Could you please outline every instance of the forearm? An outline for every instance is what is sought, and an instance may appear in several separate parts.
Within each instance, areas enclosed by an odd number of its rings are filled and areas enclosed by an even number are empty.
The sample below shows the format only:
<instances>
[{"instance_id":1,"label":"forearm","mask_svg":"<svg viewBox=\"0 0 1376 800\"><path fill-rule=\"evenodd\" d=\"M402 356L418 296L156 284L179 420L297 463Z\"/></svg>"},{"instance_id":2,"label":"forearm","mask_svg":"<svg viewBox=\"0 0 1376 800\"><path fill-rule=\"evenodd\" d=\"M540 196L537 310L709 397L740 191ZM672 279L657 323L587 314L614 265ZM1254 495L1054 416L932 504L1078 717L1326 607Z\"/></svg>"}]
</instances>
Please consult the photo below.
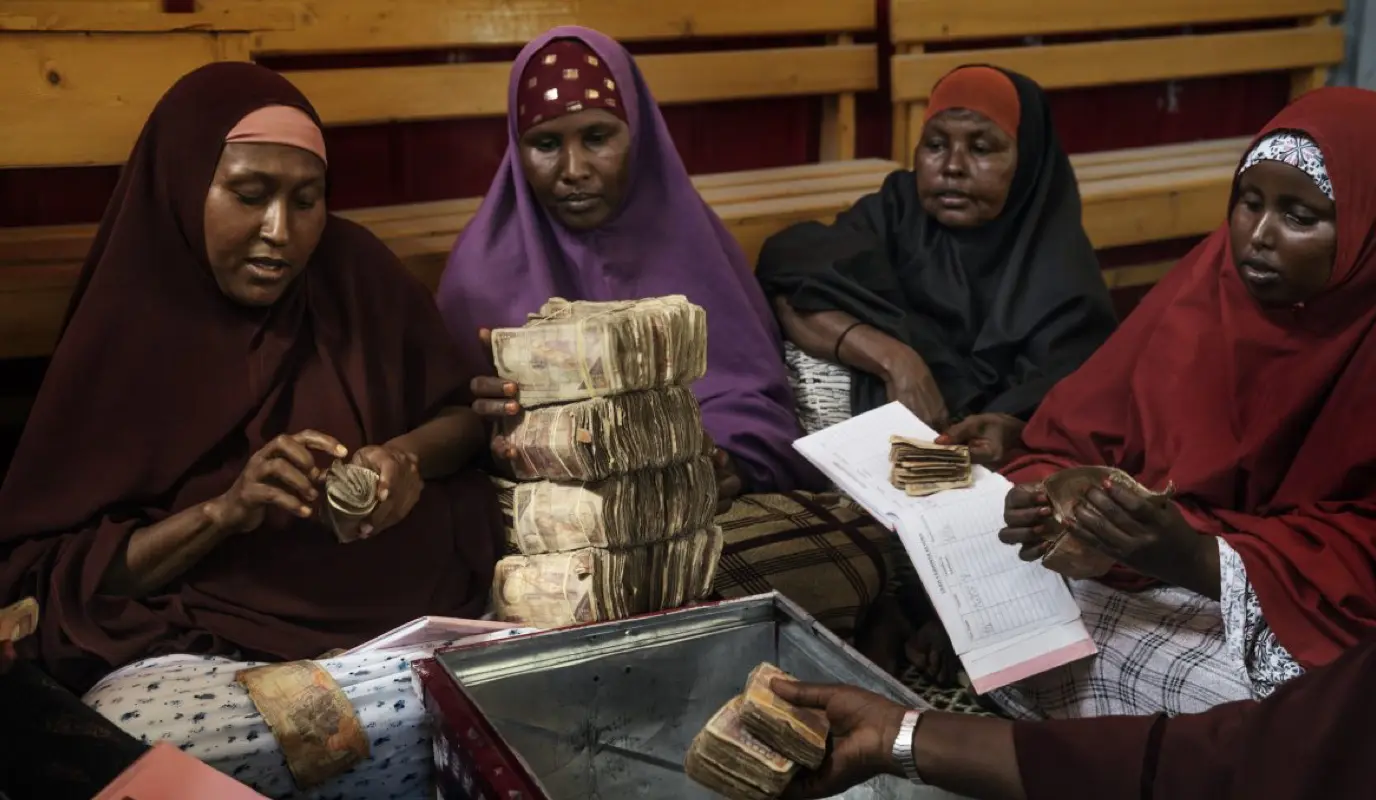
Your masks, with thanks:
<instances>
[{"instance_id":1,"label":"forearm","mask_svg":"<svg viewBox=\"0 0 1376 800\"><path fill-rule=\"evenodd\" d=\"M438 478L454 473L467 465L487 447L486 433L480 417L468 406L452 406L441 410L433 419L408 433L394 439L387 445L416 456L422 479Z\"/></svg>"},{"instance_id":2,"label":"forearm","mask_svg":"<svg viewBox=\"0 0 1376 800\"><path fill-rule=\"evenodd\" d=\"M1026 795L1020 773L1011 722L990 718L940 712L927 712L922 716L914 736L914 755L918 772L924 782L960 795L981 800L1025 800Z\"/></svg>"},{"instance_id":3,"label":"forearm","mask_svg":"<svg viewBox=\"0 0 1376 800\"><path fill-rule=\"evenodd\" d=\"M101 580L100 593L131 597L144 597L160 589L178 578L199 562L233 532L220 523L212 507L213 503L197 504L153 525L135 530L128 538L123 548L115 556Z\"/></svg>"},{"instance_id":4,"label":"forearm","mask_svg":"<svg viewBox=\"0 0 1376 800\"><path fill-rule=\"evenodd\" d=\"M1221 574L1218 538L1212 535L1200 535L1201 543L1196 555L1188 564L1182 565L1182 574L1176 582L1178 585L1216 601L1221 597Z\"/></svg>"},{"instance_id":5,"label":"forearm","mask_svg":"<svg viewBox=\"0 0 1376 800\"><path fill-rule=\"evenodd\" d=\"M800 313L793 308L783 296L774 299L776 313L787 338L806 354L815 358L848 366L876 376L884 376L899 356L912 350L900 341L844 312L832 311Z\"/></svg>"}]
</instances>

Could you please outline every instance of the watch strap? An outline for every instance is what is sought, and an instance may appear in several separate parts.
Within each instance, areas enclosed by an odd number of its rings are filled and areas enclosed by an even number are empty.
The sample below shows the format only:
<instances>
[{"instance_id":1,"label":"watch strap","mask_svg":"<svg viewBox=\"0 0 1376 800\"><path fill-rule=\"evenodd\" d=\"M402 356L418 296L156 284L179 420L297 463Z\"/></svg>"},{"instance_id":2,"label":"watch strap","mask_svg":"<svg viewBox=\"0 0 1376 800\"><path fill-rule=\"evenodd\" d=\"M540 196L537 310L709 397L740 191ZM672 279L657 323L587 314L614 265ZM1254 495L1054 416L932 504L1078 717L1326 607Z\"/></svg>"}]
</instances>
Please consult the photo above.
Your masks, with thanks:
<instances>
[{"instance_id":1,"label":"watch strap","mask_svg":"<svg viewBox=\"0 0 1376 800\"><path fill-rule=\"evenodd\" d=\"M924 784L917 770L913 745L914 735L923 710L909 710L904 715L899 730L892 747L891 756L893 760L903 771L908 780L919 785Z\"/></svg>"}]
</instances>

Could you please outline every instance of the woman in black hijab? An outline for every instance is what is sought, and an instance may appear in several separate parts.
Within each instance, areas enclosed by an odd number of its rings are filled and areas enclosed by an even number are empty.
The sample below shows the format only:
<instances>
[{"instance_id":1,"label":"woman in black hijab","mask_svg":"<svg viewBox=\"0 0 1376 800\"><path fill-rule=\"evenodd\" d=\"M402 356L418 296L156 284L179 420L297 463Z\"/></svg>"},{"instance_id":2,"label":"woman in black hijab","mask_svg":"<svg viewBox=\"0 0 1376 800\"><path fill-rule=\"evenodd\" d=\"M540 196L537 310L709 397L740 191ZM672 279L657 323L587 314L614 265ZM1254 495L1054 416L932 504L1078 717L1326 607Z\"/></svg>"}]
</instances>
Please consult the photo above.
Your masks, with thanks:
<instances>
[{"instance_id":1,"label":"woman in black hijab","mask_svg":"<svg viewBox=\"0 0 1376 800\"><path fill-rule=\"evenodd\" d=\"M965 66L945 76L933 90L914 170L892 173L878 193L865 197L831 224L803 223L770 238L762 252L757 274L792 345L790 362L802 374L800 401L808 427L821 427L897 399L952 441L970 443L975 460L995 464L1052 385L1082 364L1117 326L1109 295L1081 221L1081 205L1074 174L1056 135L1043 91L1027 77L986 66ZM825 390L845 391L849 383L849 407L836 397L827 420Z\"/></svg>"}]
</instances>

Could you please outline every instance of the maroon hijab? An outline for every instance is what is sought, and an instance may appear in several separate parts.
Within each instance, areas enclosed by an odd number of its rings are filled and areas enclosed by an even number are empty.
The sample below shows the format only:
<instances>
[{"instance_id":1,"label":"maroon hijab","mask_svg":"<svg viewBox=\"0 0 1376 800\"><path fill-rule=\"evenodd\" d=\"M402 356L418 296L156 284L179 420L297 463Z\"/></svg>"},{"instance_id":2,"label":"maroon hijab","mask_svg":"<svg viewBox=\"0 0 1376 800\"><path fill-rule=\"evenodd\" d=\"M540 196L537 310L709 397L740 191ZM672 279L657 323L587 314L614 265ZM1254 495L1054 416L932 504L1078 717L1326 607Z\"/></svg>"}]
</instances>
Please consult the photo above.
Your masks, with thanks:
<instances>
[{"instance_id":1,"label":"maroon hijab","mask_svg":"<svg viewBox=\"0 0 1376 800\"><path fill-rule=\"evenodd\" d=\"M1268 312L1252 300L1235 271L1227 224L1190 253L1144 300L1122 327L1082 368L1052 389L1022 435L1032 454L1009 465L1005 472L1016 482L1038 481L1055 469L1074 464L1105 464L1120 467L1154 490L1174 482L1182 508L1197 531L1224 537L1242 559L1270 627L1289 652L1307 668L1326 663L1376 629L1376 436L1369 434L1376 400L1376 158L1369 141L1376 128L1376 92L1350 88L1325 88L1307 94L1281 112L1257 138L1282 130L1305 131L1322 149L1333 186L1337 218L1337 253L1329 287L1301 307ZM1111 574L1109 582L1136 589L1142 582Z\"/></svg>"},{"instance_id":2,"label":"maroon hijab","mask_svg":"<svg viewBox=\"0 0 1376 800\"><path fill-rule=\"evenodd\" d=\"M259 531L227 540L181 578L155 595L138 599L101 595L98 583L133 531L225 492L253 453L276 435L312 428L335 436L351 450L385 442L427 421L442 406L468 402L464 375L431 299L379 240L353 223L331 216L307 269L277 304L268 310L239 307L218 291L207 261L203 218L205 199L226 135L246 114L268 105L293 105L319 120L305 98L283 77L252 64L224 63L198 69L173 86L153 111L131 155L83 269L63 333L0 496L0 603L34 593L45 610L37 646L48 669L78 689L131 659L173 652L231 653L270 658L303 658L354 644L418 615L481 613L501 533L492 492L484 477L473 472L430 484L406 522L368 541L341 546L319 523L272 516Z\"/></svg>"}]
</instances>

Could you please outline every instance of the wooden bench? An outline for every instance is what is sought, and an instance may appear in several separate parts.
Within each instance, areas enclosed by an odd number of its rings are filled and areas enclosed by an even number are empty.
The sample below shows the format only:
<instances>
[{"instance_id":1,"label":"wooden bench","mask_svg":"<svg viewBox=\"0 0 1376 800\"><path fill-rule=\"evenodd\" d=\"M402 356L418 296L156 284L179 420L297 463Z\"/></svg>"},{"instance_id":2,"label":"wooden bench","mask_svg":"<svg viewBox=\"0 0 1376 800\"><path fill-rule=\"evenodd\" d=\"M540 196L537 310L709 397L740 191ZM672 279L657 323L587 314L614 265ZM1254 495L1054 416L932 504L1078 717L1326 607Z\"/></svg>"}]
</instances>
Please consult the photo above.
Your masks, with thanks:
<instances>
[{"instance_id":1,"label":"wooden bench","mask_svg":"<svg viewBox=\"0 0 1376 800\"><path fill-rule=\"evenodd\" d=\"M1036 3L1023 0L891 0L891 36L895 53L891 63L895 161L911 164L930 92L940 76L965 63L986 63L1019 71L1049 90L1155 82L1285 70L1292 74L1292 98L1326 83L1328 68L1343 61L1343 32L1329 17L1343 10L1343 0L1048 0ZM1222 221L1235 169L1249 138L1240 138L1085 154L1074 158L1084 206L1084 223L1097 248L1131 245L1208 234ZM1074 42L1045 42L1041 37L1073 35ZM1195 33L1198 26L1230 27L1234 29ZM1002 39L1020 44L987 46ZM1263 27L1237 31L1242 24ZM1122 38L1125 32L1145 33Z\"/></svg>"},{"instance_id":2,"label":"wooden bench","mask_svg":"<svg viewBox=\"0 0 1376 800\"><path fill-rule=\"evenodd\" d=\"M516 48L555 25L584 24L625 42L713 40L694 52L657 53L636 58L658 100L665 105L795 96L823 97L820 164L696 177L696 183L753 260L765 238L796 221L830 218L878 185L896 165L883 159L855 160L855 94L879 88L878 46L855 40L876 34L874 0L824 0L771 7L726 0L685 0L671 4L625 0L338 0L306 4L277 0L200 0L193 15L157 13L146 0L107 0L101 3L8 1L0 10L0 103L12 116L0 126L0 167L118 164L126 157L153 103L182 74L209 61L406 51ZM505 116L509 62L458 61L434 65L282 70L312 100L327 126ZM0 230L0 358L48 354L94 224ZM458 232L477 209L479 197L350 211L346 214L375 230L424 280L433 285ZM722 49L722 39L785 39L793 44L749 49Z\"/></svg>"}]
</instances>

